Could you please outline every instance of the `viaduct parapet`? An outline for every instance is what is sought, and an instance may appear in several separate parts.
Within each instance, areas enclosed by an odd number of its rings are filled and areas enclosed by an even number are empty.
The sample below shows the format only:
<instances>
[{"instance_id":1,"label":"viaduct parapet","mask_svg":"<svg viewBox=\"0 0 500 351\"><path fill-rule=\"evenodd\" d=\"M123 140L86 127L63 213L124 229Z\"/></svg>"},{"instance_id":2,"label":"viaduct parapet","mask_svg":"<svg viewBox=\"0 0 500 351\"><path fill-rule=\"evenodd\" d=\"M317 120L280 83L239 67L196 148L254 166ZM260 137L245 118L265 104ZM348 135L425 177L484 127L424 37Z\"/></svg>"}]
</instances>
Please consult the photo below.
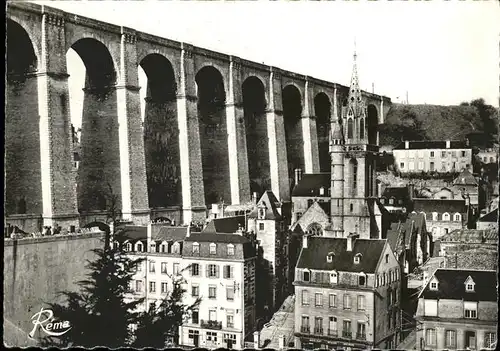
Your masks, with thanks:
<instances>
[{"instance_id":1,"label":"viaduct parapet","mask_svg":"<svg viewBox=\"0 0 500 351\"><path fill-rule=\"evenodd\" d=\"M43 6L21 2L10 2L7 7L6 199L5 205L7 216L27 227L40 225L79 226L103 216L113 198L124 218L143 224L158 216L166 216L180 224L205 219L207 208L221 201L234 204L249 202L254 192L260 194L269 189L283 202L288 202L294 182L294 169L301 168L305 173L329 172L328 140L330 120L347 103L348 87L239 58ZM66 54L70 48L78 53L86 67L79 166L75 168L73 137L71 125ZM376 115L379 124L383 122L391 103L389 98L363 91L367 104ZM142 122L139 91L146 88L145 116ZM138 77L139 65L148 77L147 87L140 87Z\"/></svg>"}]
</instances>

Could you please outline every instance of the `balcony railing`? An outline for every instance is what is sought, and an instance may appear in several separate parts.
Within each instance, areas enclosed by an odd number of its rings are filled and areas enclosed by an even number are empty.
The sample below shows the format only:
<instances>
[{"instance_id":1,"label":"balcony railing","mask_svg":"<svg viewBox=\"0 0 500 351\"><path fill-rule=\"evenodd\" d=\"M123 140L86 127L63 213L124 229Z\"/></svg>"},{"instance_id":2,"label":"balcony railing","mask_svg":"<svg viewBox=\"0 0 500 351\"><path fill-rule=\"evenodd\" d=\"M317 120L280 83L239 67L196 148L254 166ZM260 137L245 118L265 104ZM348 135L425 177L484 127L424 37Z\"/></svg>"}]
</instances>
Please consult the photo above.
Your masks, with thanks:
<instances>
[{"instance_id":1,"label":"balcony railing","mask_svg":"<svg viewBox=\"0 0 500 351\"><path fill-rule=\"evenodd\" d=\"M366 334L364 333L356 333L356 339L359 340L366 340Z\"/></svg>"},{"instance_id":2,"label":"balcony railing","mask_svg":"<svg viewBox=\"0 0 500 351\"><path fill-rule=\"evenodd\" d=\"M322 332L324 331L323 328L314 328L314 334L321 335L325 334Z\"/></svg>"},{"instance_id":3,"label":"balcony railing","mask_svg":"<svg viewBox=\"0 0 500 351\"><path fill-rule=\"evenodd\" d=\"M352 332L348 331L343 331L342 333L342 337L347 338L352 338Z\"/></svg>"},{"instance_id":4,"label":"balcony railing","mask_svg":"<svg viewBox=\"0 0 500 351\"><path fill-rule=\"evenodd\" d=\"M222 322L210 320L201 320L201 326L202 328L213 329L218 329L218 330L222 329Z\"/></svg>"},{"instance_id":5,"label":"balcony railing","mask_svg":"<svg viewBox=\"0 0 500 351\"><path fill-rule=\"evenodd\" d=\"M336 330L328 329L328 335L333 337L337 337L338 335L338 330Z\"/></svg>"},{"instance_id":6,"label":"balcony railing","mask_svg":"<svg viewBox=\"0 0 500 351\"><path fill-rule=\"evenodd\" d=\"M301 333L305 333L308 334L310 333L310 327L308 326L301 326Z\"/></svg>"}]
</instances>

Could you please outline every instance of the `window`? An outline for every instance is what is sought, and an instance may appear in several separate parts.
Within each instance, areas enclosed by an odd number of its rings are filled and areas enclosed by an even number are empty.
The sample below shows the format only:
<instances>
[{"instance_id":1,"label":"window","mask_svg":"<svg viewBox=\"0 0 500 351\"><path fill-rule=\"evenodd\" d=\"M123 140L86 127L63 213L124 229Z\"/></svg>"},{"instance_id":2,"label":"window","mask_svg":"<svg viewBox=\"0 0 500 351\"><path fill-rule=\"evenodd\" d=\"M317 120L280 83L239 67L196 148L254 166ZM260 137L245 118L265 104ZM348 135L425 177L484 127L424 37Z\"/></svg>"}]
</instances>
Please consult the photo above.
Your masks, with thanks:
<instances>
[{"instance_id":1,"label":"window","mask_svg":"<svg viewBox=\"0 0 500 351\"><path fill-rule=\"evenodd\" d=\"M160 247L160 252L164 253L167 252L167 245L165 244L161 244Z\"/></svg>"},{"instance_id":2,"label":"window","mask_svg":"<svg viewBox=\"0 0 500 351\"><path fill-rule=\"evenodd\" d=\"M264 223L259 223L259 231L263 231L265 228Z\"/></svg>"},{"instance_id":3,"label":"window","mask_svg":"<svg viewBox=\"0 0 500 351\"><path fill-rule=\"evenodd\" d=\"M173 244L172 249L172 253L177 254L181 253L180 252L180 247L179 242L178 244L177 242Z\"/></svg>"},{"instance_id":4,"label":"window","mask_svg":"<svg viewBox=\"0 0 500 351\"><path fill-rule=\"evenodd\" d=\"M265 208L260 208L259 211L259 219L264 219L265 217Z\"/></svg>"},{"instance_id":5,"label":"window","mask_svg":"<svg viewBox=\"0 0 500 351\"><path fill-rule=\"evenodd\" d=\"M466 157L466 151L461 151L461 157Z\"/></svg>"},{"instance_id":6,"label":"window","mask_svg":"<svg viewBox=\"0 0 500 351\"><path fill-rule=\"evenodd\" d=\"M216 253L216 245L215 243L211 243L209 246L209 252L211 255L215 255Z\"/></svg>"},{"instance_id":7,"label":"window","mask_svg":"<svg viewBox=\"0 0 500 351\"><path fill-rule=\"evenodd\" d=\"M352 203L350 205L350 212L353 212L354 207Z\"/></svg>"},{"instance_id":8,"label":"window","mask_svg":"<svg viewBox=\"0 0 500 351\"><path fill-rule=\"evenodd\" d=\"M451 153L452 157L456 157L456 151L452 151Z\"/></svg>"},{"instance_id":9,"label":"window","mask_svg":"<svg viewBox=\"0 0 500 351\"><path fill-rule=\"evenodd\" d=\"M303 281L308 282L310 281L310 272L308 271L303 271Z\"/></svg>"},{"instance_id":10,"label":"window","mask_svg":"<svg viewBox=\"0 0 500 351\"><path fill-rule=\"evenodd\" d=\"M436 333L435 329L426 329L426 334L425 332L426 338L426 345L429 346L435 346L436 344Z\"/></svg>"},{"instance_id":11,"label":"window","mask_svg":"<svg viewBox=\"0 0 500 351\"><path fill-rule=\"evenodd\" d=\"M461 214L459 213L455 213L454 216L454 221L459 222L461 221Z\"/></svg>"},{"instance_id":12,"label":"window","mask_svg":"<svg viewBox=\"0 0 500 351\"><path fill-rule=\"evenodd\" d=\"M337 284L338 280L338 276L336 272L332 272L331 274L330 272L330 283L333 284Z\"/></svg>"},{"instance_id":13,"label":"window","mask_svg":"<svg viewBox=\"0 0 500 351\"><path fill-rule=\"evenodd\" d=\"M209 265L207 265L207 276L211 278L218 278L219 274L219 268L217 265L211 264Z\"/></svg>"},{"instance_id":14,"label":"window","mask_svg":"<svg viewBox=\"0 0 500 351\"><path fill-rule=\"evenodd\" d=\"M233 301L234 299L234 285L230 285L226 287L226 299L229 301Z\"/></svg>"},{"instance_id":15,"label":"window","mask_svg":"<svg viewBox=\"0 0 500 351\"><path fill-rule=\"evenodd\" d=\"M178 275L179 273L179 263L174 263L173 266L173 275Z\"/></svg>"},{"instance_id":16,"label":"window","mask_svg":"<svg viewBox=\"0 0 500 351\"><path fill-rule=\"evenodd\" d=\"M150 261L149 264L149 272L151 273L155 273L155 261Z\"/></svg>"},{"instance_id":17,"label":"window","mask_svg":"<svg viewBox=\"0 0 500 351\"><path fill-rule=\"evenodd\" d=\"M400 168L403 169L405 168L405 163L403 162L400 163Z\"/></svg>"},{"instance_id":18,"label":"window","mask_svg":"<svg viewBox=\"0 0 500 351\"><path fill-rule=\"evenodd\" d=\"M229 314L226 315L226 324L228 328L234 328L234 316L235 315L227 313Z\"/></svg>"},{"instance_id":19,"label":"window","mask_svg":"<svg viewBox=\"0 0 500 351\"><path fill-rule=\"evenodd\" d=\"M142 270L142 262L138 262L136 265L136 268L137 272L141 272Z\"/></svg>"},{"instance_id":20,"label":"window","mask_svg":"<svg viewBox=\"0 0 500 351\"><path fill-rule=\"evenodd\" d=\"M388 263L389 261L389 254L386 254L385 257L385 262Z\"/></svg>"},{"instance_id":21,"label":"window","mask_svg":"<svg viewBox=\"0 0 500 351\"><path fill-rule=\"evenodd\" d=\"M126 246L126 251L130 251L128 252L132 251L132 244L131 243L127 243Z\"/></svg>"},{"instance_id":22,"label":"window","mask_svg":"<svg viewBox=\"0 0 500 351\"><path fill-rule=\"evenodd\" d=\"M433 221L437 221L438 219L438 214L437 212L433 212L432 215L432 219Z\"/></svg>"},{"instance_id":23,"label":"window","mask_svg":"<svg viewBox=\"0 0 500 351\"><path fill-rule=\"evenodd\" d=\"M142 292L142 288L143 282L140 280L136 280L136 292Z\"/></svg>"},{"instance_id":24,"label":"window","mask_svg":"<svg viewBox=\"0 0 500 351\"><path fill-rule=\"evenodd\" d=\"M392 205L394 204L394 198L390 198L389 200L389 204Z\"/></svg>"},{"instance_id":25,"label":"window","mask_svg":"<svg viewBox=\"0 0 500 351\"><path fill-rule=\"evenodd\" d=\"M206 332L206 340L210 342L215 344L217 341L217 332Z\"/></svg>"},{"instance_id":26,"label":"window","mask_svg":"<svg viewBox=\"0 0 500 351\"><path fill-rule=\"evenodd\" d=\"M161 293L167 293L168 289L168 285L167 282L162 282L161 285Z\"/></svg>"},{"instance_id":27,"label":"window","mask_svg":"<svg viewBox=\"0 0 500 351\"><path fill-rule=\"evenodd\" d=\"M438 312L438 307L437 300L432 300L424 299L424 315L427 316L437 316Z\"/></svg>"},{"instance_id":28,"label":"window","mask_svg":"<svg viewBox=\"0 0 500 351\"><path fill-rule=\"evenodd\" d=\"M349 320L344 320L343 323L343 334L342 336L347 338L351 338L352 336L352 332L351 321Z\"/></svg>"},{"instance_id":29,"label":"window","mask_svg":"<svg viewBox=\"0 0 500 351\"><path fill-rule=\"evenodd\" d=\"M192 323L194 324L198 324L199 322L199 311L197 310L193 310L192 315Z\"/></svg>"},{"instance_id":30,"label":"window","mask_svg":"<svg viewBox=\"0 0 500 351\"><path fill-rule=\"evenodd\" d=\"M329 306L330 308L334 308L338 307L336 305L336 296L337 298L336 294L329 294Z\"/></svg>"},{"instance_id":31,"label":"window","mask_svg":"<svg viewBox=\"0 0 500 351\"><path fill-rule=\"evenodd\" d=\"M163 274L167 274L167 262L162 262L161 265L161 273Z\"/></svg>"},{"instance_id":32,"label":"window","mask_svg":"<svg viewBox=\"0 0 500 351\"><path fill-rule=\"evenodd\" d=\"M330 263L333 261L333 256L334 256L333 252L329 252L327 255L327 262Z\"/></svg>"},{"instance_id":33,"label":"window","mask_svg":"<svg viewBox=\"0 0 500 351\"><path fill-rule=\"evenodd\" d=\"M493 344L497 342L496 332L485 332L484 335L484 343L483 347L488 348L493 348L494 346Z\"/></svg>"},{"instance_id":34,"label":"window","mask_svg":"<svg viewBox=\"0 0 500 351\"><path fill-rule=\"evenodd\" d=\"M191 266L190 270L191 272L191 276L199 276L200 274L200 265L197 263L193 263Z\"/></svg>"},{"instance_id":35,"label":"window","mask_svg":"<svg viewBox=\"0 0 500 351\"><path fill-rule=\"evenodd\" d=\"M324 196L325 190L325 188L324 187L320 187L319 191L319 195L322 196Z\"/></svg>"},{"instance_id":36,"label":"window","mask_svg":"<svg viewBox=\"0 0 500 351\"><path fill-rule=\"evenodd\" d=\"M430 289L433 290L437 290L438 288L438 283L434 281L435 282L431 282L430 285Z\"/></svg>"},{"instance_id":37,"label":"window","mask_svg":"<svg viewBox=\"0 0 500 351\"><path fill-rule=\"evenodd\" d=\"M357 184L358 168L357 161L353 159L351 159L352 171L352 188L353 196L356 194Z\"/></svg>"},{"instance_id":38,"label":"window","mask_svg":"<svg viewBox=\"0 0 500 351\"><path fill-rule=\"evenodd\" d=\"M430 157L434 157L434 151L430 151Z\"/></svg>"},{"instance_id":39,"label":"window","mask_svg":"<svg viewBox=\"0 0 500 351\"><path fill-rule=\"evenodd\" d=\"M302 316L301 321L301 332L304 333L308 333L310 332L309 321L309 316Z\"/></svg>"},{"instance_id":40,"label":"window","mask_svg":"<svg viewBox=\"0 0 500 351\"><path fill-rule=\"evenodd\" d=\"M192 249L192 253L195 254L199 254L200 250L199 252L200 248L199 243L193 243Z\"/></svg>"},{"instance_id":41,"label":"window","mask_svg":"<svg viewBox=\"0 0 500 351\"><path fill-rule=\"evenodd\" d=\"M298 220L301 218L302 214L302 212L298 212L296 213L297 219Z\"/></svg>"},{"instance_id":42,"label":"window","mask_svg":"<svg viewBox=\"0 0 500 351\"><path fill-rule=\"evenodd\" d=\"M333 336L337 336L338 329L337 324L337 318L333 316L331 316L329 317L328 334Z\"/></svg>"},{"instance_id":43,"label":"window","mask_svg":"<svg viewBox=\"0 0 500 351\"><path fill-rule=\"evenodd\" d=\"M303 306L308 305L309 305L309 294L307 290L303 290L302 293L301 300L302 298L302 304Z\"/></svg>"},{"instance_id":44,"label":"window","mask_svg":"<svg viewBox=\"0 0 500 351\"><path fill-rule=\"evenodd\" d=\"M454 330L445 330L445 347L448 348L456 348L456 331Z\"/></svg>"},{"instance_id":45,"label":"window","mask_svg":"<svg viewBox=\"0 0 500 351\"><path fill-rule=\"evenodd\" d=\"M352 139L353 137L353 121L350 117L348 120L347 127L347 135L348 139Z\"/></svg>"},{"instance_id":46,"label":"window","mask_svg":"<svg viewBox=\"0 0 500 351\"><path fill-rule=\"evenodd\" d=\"M361 255L362 256L359 252L358 254L356 254L354 258L354 262L355 264L359 264L361 259Z\"/></svg>"},{"instance_id":47,"label":"window","mask_svg":"<svg viewBox=\"0 0 500 351\"><path fill-rule=\"evenodd\" d=\"M344 295L343 304L344 304L343 308L346 309L351 309L351 299L350 295L346 294Z\"/></svg>"},{"instance_id":48,"label":"window","mask_svg":"<svg viewBox=\"0 0 500 351\"><path fill-rule=\"evenodd\" d=\"M414 162L410 161L409 164L409 170L413 171L415 169L415 165Z\"/></svg>"},{"instance_id":49,"label":"window","mask_svg":"<svg viewBox=\"0 0 500 351\"><path fill-rule=\"evenodd\" d=\"M191 289L191 296L194 297L198 297L199 295L199 285L197 284L192 284Z\"/></svg>"},{"instance_id":50,"label":"window","mask_svg":"<svg viewBox=\"0 0 500 351\"><path fill-rule=\"evenodd\" d=\"M435 170L435 166L434 162L430 162L430 169L429 167L430 171L434 171Z\"/></svg>"},{"instance_id":51,"label":"window","mask_svg":"<svg viewBox=\"0 0 500 351\"><path fill-rule=\"evenodd\" d=\"M361 340L365 340L366 338L366 324L362 322L358 322L357 325L357 330L356 339Z\"/></svg>"},{"instance_id":52,"label":"window","mask_svg":"<svg viewBox=\"0 0 500 351\"><path fill-rule=\"evenodd\" d=\"M323 305L322 299L323 295L322 293L315 293L315 306L320 307Z\"/></svg>"},{"instance_id":53,"label":"window","mask_svg":"<svg viewBox=\"0 0 500 351\"><path fill-rule=\"evenodd\" d=\"M150 252L156 252L156 249L157 247L155 243L151 243L150 246Z\"/></svg>"},{"instance_id":54,"label":"window","mask_svg":"<svg viewBox=\"0 0 500 351\"><path fill-rule=\"evenodd\" d=\"M468 292L474 292L475 290L475 283L471 280L473 279L471 279L467 281L465 285L467 293Z\"/></svg>"},{"instance_id":55,"label":"window","mask_svg":"<svg viewBox=\"0 0 500 351\"><path fill-rule=\"evenodd\" d=\"M323 333L323 318L321 317L315 317L314 333L322 335Z\"/></svg>"},{"instance_id":56,"label":"window","mask_svg":"<svg viewBox=\"0 0 500 351\"><path fill-rule=\"evenodd\" d=\"M142 252L143 250L143 245L142 243L138 243L136 247L137 247L137 251L139 252Z\"/></svg>"},{"instance_id":57,"label":"window","mask_svg":"<svg viewBox=\"0 0 500 351\"><path fill-rule=\"evenodd\" d=\"M423 170L424 168L424 162L420 161L419 163L418 161L418 170Z\"/></svg>"},{"instance_id":58,"label":"window","mask_svg":"<svg viewBox=\"0 0 500 351\"><path fill-rule=\"evenodd\" d=\"M443 213L442 218L443 221L449 221L450 219L450 215L447 213Z\"/></svg>"},{"instance_id":59,"label":"window","mask_svg":"<svg viewBox=\"0 0 500 351\"><path fill-rule=\"evenodd\" d=\"M154 282L149 282L149 292L153 293L156 292L156 283Z\"/></svg>"},{"instance_id":60,"label":"window","mask_svg":"<svg viewBox=\"0 0 500 351\"><path fill-rule=\"evenodd\" d=\"M464 312L465 318L472 319L476 319L477 317L477 302L474 302L464 301Z\"/></svg>"},{"instance_id":61,"label":"window","mask_svg":"<svg viewBox=\"0 0 500 351\"><path fill-rule=\"evenodd\" d=\"M357 300L357 307L358 311L364 311L365 309L365 296L363 295L358 295Z\"/></svg>"},{"instance_id":62,"label":"window","mask_svg":"<svg viewBox=\"0 0 500 351\"><path fill-rule=\"evenodd\" d=\"M210 285L209 288L209 299L216 299L216 296L217 286L213 285Z\"/></svg>"},{"instance_id":63,"label":"window","mask_svg":"<svg viewBox=\"0 0 500 351\"><path fill-rule=\"evenodd\" d=\"M466 331L465 334L465 347L468 348L472 349L476 349L476 333L473 331Z\"/></svg>"},{"instance_id":64,"label":"window","mask_svg":"<svg viewBox=\"0 0 500 351\"><path fill-rule=\"evenodd\" d=\"M360 286L364 286L366 282L366 277L364 275L360 275L359 277L358 275L358 285Z\"/></svg>"},{"instance_id":65,"label":"window","mask_svg":"<svg viewBox=\"0 0 500 351\"><path fill-rule=\"evenodd\" d=\"M209 310L209 320L212 321L216 321L217 319L216 309L214 308L213 308Z\"/></svg>"},{"instance_id":66,"label":"window","mask_svg":"<svg viewBox=\"0 0 500 351\"><path fill-rule=\"evenodd\" d=\"M365 137L365 125L364 120L362 117L360 120L360 124L359 135L360 139L364 139Z\"/></svg>"},{"instance_id":67,"label":"window","mask_svg":"<svg viewBox=\"0 0 500 351\"><path fill-rule=\"evenodd\" d=\"M227 247L227 255L229 256L233 256L235 253L234 249L234 245L232 244L228 244Z\"/></svg>"},{"instance_id":68,"label":"window","mask_svg":"<svg viewBox=\"0 0 500 351\"><path fill-rule=\"evenodd\" d=\"M232 279L234 276L234 271L233 266L229 265L225 265L223 268L223 278L226 279Z\"/></svg>"}]
</instances>

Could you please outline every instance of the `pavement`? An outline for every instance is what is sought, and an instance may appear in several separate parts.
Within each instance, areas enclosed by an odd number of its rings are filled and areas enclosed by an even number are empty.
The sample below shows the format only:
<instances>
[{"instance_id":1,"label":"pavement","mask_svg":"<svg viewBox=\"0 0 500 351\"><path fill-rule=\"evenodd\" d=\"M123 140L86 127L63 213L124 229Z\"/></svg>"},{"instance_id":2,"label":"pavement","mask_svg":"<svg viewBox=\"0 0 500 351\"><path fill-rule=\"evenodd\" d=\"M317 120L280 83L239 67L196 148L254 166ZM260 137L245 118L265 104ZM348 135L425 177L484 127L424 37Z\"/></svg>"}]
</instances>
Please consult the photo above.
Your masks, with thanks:
<instances>
[{"instance_id":1,"label":"pavement","mask_svg":"<svg viewBox=\"0 0 500 351\"><path fill-rule=\"evenodd\" d=\"M294 342L294 314L295 296L291 295L285 300L279 310L275 313L270 321L266 323L260 333L260 348L272 348L278 351L279 347L279 337L285 335L285 347L286 349L291 342Z\"/></svg>"}]
</instances>

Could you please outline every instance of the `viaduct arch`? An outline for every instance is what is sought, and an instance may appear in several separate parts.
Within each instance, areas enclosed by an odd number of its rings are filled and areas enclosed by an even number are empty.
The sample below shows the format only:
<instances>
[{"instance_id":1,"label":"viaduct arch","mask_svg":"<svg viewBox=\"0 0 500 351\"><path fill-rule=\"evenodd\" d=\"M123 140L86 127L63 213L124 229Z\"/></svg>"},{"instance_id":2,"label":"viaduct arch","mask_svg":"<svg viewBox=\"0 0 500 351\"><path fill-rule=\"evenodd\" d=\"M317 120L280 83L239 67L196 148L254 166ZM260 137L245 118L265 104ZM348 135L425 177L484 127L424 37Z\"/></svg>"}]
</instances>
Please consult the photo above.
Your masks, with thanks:
<instances>
[{"instance_id":1,"label":"viaduct arch","mask_svg":"<svg viewBox=\"0 0 500 351\"><path fill-rule=\"evenodd\" d=\"M112 197L125 218L140 224L161 216L183 223L205 219L207 207L218 201L235 204L249 202L252 193L271 189L282 202L289 202L295 167L307 173L327 171L329 119L338 118L342 103L348 95L348 87L185 44L40 5L27 3L8 3L7 14L6 210L9 221L26 223L41 216L45 225L79 226L103 217ZM80 167L74 168L66 53L71 48L81 57L86 69L83 104ZM382 123L390 105L389 98L364 92L368 107L367 127L369 140L377 140L378 134L371 126ZM144 124L141 118L140 89L146 89ZM140 66L147 76L147 85L140 88L138 76Z\"/></svg>"}]
</instances>

